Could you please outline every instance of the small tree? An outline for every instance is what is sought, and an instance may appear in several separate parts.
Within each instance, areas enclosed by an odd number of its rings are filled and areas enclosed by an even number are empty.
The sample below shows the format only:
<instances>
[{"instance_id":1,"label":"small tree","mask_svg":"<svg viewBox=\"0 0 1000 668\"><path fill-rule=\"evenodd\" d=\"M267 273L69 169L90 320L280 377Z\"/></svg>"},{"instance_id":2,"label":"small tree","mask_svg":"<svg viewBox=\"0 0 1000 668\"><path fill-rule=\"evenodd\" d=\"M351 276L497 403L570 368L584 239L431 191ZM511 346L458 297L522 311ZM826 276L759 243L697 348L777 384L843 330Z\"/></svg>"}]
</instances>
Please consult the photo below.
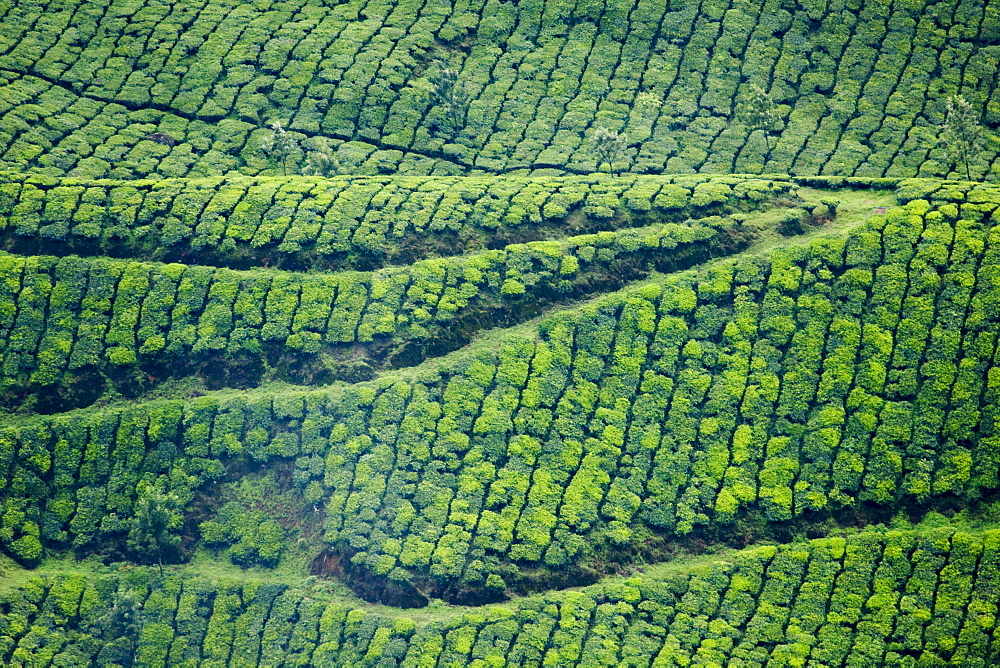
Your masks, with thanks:
<instances>
[{"instance_id":1,"label":"small tree","mask_svg":"<svg viewBox=\"0 0 1000 668\"><path fill-rule=\"evenodd\" d=\"M97 621L98 626L106 636L112 638L113 644L106 649L112 653L112 658L119 660L126 659L126 665L134 665L136 661L136 654L143 625L142 613L139 599L134 591L120 589L115 592L111 605ZM123 648L119 643L125 640L129 657L122 657L120 653Z\"/></svg>"},{"instance_id":2,"label":"small tree","mask_svg":"<svg viewBox=\"0 0 1000 668\"><path fill-rule=\"evenodd\" d=\"M283 175L287 175L287 159L299 149L298 142L296 139L286 132L279 121L275 121L272 125L272 132L263 142L261 149L266 156L272 161L282 165Z\"/></svg>"},{"instance_id":3,"label":"small tree","mask_svg":"<svg viewBox=\"0 0 1000 668\"><path fill-rule=\"evenodd\" d=\"M614 164L623 157L628 145L627 135L613 131L603 127L597 127L594 132L592 139L593 151L597 160L596 167L599 172L602 165L606 163L612 176L615 176Z\"/></svg>"},{"instance_id":4,"label":"small tree","mask_svg":"<svg viewBox=\"0 0 1000 668\"><path fill-rule=\"evenodd\" d=\"M968 180L972 181L971 174L970 161L974 156L976 152L984 148L986 137L986 132L980 120L980 115L969 102L959 96L949 96L946 102L946 113L939 137L939 141L943 146L952 162L964 165Z\"/></svg>"},{"instance_id":5,"label":"small tree","mask_svg":"<svg viewBox=\"0 0 1000 668\"><path fill-rule=\"evenodd\" d=\"M339 163L332 148L328 144L326 139L321 137L315 137L306 141L306 162L304 170L305 175L324 176L331 176L337 174L339 169Z\"/></svg>"},{"instance_id":6,"label":"small tree","mask_svg":"<svg viewBox=\"0 0 1000 668\"><path fill-rule=\"evenodd\" d=\"M778 118L776 106L769 94L762 87L755 85L751 85L739 115L751 133L758 130L763 130L766 149L770 154L769 132Z\"/></svg>"},{"instance_id":7,"label":"small tree","mask_svg":"<svg viewBox=\"0 0 1000 668\"><path fill-rule=\"evenodd\" d=\"M432 88L431 92L433 103L441 107L444 113L445 121L450 130L449 138L454 138L465 122L471 97L465 87L459 80L459 74L458 70L439 60L429 78Z\"/></svg>"},{"instance_id":8,"label":"small tree","mask_svg":"<svg viewBox=\"0 0 1000 668\"><path fill-rule=\"evenodd\" d=\"M179 508L180 504L177 496L173 494L163 494L151 486L141 491L135 506L135 511L128 537L129 547L142 555L151 557L155 555L162 576L163 552L179 544L181 538L174 532L182 527L183 521Z\"/></svg>"}]
</instances>

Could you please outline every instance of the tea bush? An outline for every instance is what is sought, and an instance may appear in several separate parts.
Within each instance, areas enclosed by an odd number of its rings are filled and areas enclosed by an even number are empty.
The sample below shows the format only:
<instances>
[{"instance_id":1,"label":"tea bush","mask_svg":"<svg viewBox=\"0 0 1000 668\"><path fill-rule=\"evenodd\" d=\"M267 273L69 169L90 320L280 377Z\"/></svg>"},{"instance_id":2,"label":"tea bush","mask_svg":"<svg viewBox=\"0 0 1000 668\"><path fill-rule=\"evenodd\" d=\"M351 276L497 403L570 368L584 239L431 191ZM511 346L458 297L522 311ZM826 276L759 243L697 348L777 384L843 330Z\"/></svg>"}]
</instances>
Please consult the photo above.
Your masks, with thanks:
<instances>
[{"instance_id":1,"label":"tea bush","mask_svg":"<svg viewBox=\"0 0 1000 668\"><path fill-rule=\"evenodd\" d=\"M8 547L38 526L46 546L114 539L116 526L101 514L108 507L127 517L133 484L141 478L187 492L223 475L229 461L294 461L293 483L326 504L327 542L375 575L437 586L497 587L499 578L519 578L515 563L565 569L592 559L603 546L618 550L645 540L650 530L677 536L710 532L749 518L767 524L872 505L889 512L942 495L970 500L998 487L995 419L996 228L990 222L997 203L953 205L916 200L878 217L848 236L714 265L698 276L675 276L546 318L528 331L412 371L336 390L195 399L39 420L4 431L7 484L4 492ZM57 515L46 500L63 494L68 506Z\"/></svg>"},{"instance_id":2,"label":"tea bush","mask_svg":"<svg viewBox=\"0 0 1000 668\"><path fill-rule=\"evenodd\" d=\"M586 173L598 168L588 139L598 127L628 136L629 145L620 163L639 173L736 172L858 176L945 176L956 167L936 141L948 95L962 95L993 128L998 123L996 10L988 3L942 1L802 4L757 0L736 6L644 0L635 6L488 2L451 4L292 1L284 3L173 5L116 0L100 12L78 1L56 11L46 5L12 4L0 29L0 162L9 168L98 178L199 177L239 172L281 174L287 166L273 164L262 152L275 121L303 146L288 162L299 173L309 165L307 145L318 137L331 147L340 173L438 175L543 170ZM448 63L470 103L458 124L433 89L434 59ZM737 112L752 85L761 88L774 103L775 123L764 132ZM976 179L996 172L996 151L979 154L972 169Z\"/></svg>"},{"instance_id":3,"label":"tea bush","mask_svg":"<svg viewBox=\"0 0 1000 668\"><path fill-rule=\"evenodd\" d=\"M251 578L216 580L173 575L157 580L140 569L123 577L67 575L36 579L0 595L0 657L6 665L25 666L44 661L59 665L105 665L132 642L139 662L158 666L190 664L256 666L290 665L379 666L467 665L476 667L546 665L572 666L761 665L777 659L792 664L914 665L924 663L988 666L997 658L995 590L1000 582L1000 536L996 530L977 535L943 527L919 532L874 530L843 538L827 538L793 545L757 547L680 568L665 576L639 575L573 591L550 593L452 616L449 620L418 623L406 616L390 617L324 600L322 584L296 588ZM131 638L111 638L102 612L127 597L134 603L139 623L129 629Z\"/></svg>"},{"instance_id":4,"label":"tea bush","mask_svg":"<svg viewBox=\"0 0 1000 668\"><path fill-rule=\"evenodd\" d=\"M766 209L776 200L795 199L795 185L788 180L717 176L633 177L610 179L606 176L555 178L405 178L399 177L177 179L108 182L13 176L0 183L0 236L6 249L26 255L100 255L225 266L240 269L268 266L290 269L371 269L429 258L504 247L507 243L548 240L576 233L589 233L652 223L680 223L689 218Z\"/></svg>"},{"instance_id":5,"label":"tea bush","mask_svg":"<svg viewBox=\"0 0 1000 668\"><path fill-rule=\"evenodd\" d=\"M542 305L621 286L625 281L644 277L652 270L670 271L743 248L758 231L735 220L717 216L681 224L666 224L514 245L470 255L420 261L408 266L382 269L375 272L296 273L262 269L243 271L177 264L164 265L102 258L13 256L0 253L0 276L11 317L0 331L0 359L5 374L0 386L9 396L56 387L68 388L95 370L107 376L119 376L129 369L140 369L151 379L221 364L234 367L253 361L281 366L284 360L318 359L333 349L374 342L398 346L408 342L439 346L449 337L461 344L499 312L507 325L536 314Z\"/></svg>"}]
</instances>

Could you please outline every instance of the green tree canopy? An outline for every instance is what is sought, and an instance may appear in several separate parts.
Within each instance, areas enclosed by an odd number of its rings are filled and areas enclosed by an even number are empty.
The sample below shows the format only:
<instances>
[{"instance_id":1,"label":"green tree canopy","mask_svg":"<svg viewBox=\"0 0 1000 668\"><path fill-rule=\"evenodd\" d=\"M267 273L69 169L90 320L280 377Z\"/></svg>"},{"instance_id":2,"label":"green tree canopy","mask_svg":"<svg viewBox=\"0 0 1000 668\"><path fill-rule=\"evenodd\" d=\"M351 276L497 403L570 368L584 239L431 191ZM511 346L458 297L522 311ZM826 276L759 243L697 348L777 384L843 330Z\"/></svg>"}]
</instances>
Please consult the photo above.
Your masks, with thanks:
<instances>
[{"instance_id":1,"label":"green tree canopy","mask_svg":"<svg viewBox=\"0 0 1000 668\"><path fill-rule=\"evenodd\" d=\"M146 557L155 557L162 574L163 554L180 543L180 537L176 532L182 528L183 518L180 509L180 499L174 494L162 493L151 486L141 491L135 507L135 512L128 538L129 548Z\"/></svg>"},{"instance_id":2,"label":"green tree canopy","mask_svg":"<svg viewBox=\"0 0 1000 668\"><path fill-rule=\"evenodd\" d=\"M941 129L939 140L945 149L950 161L964 166L968 180L972 180L970 164L976 153L985 147L987 135L979 113L967 100L960 96L949 96L946 103L946 114Z\"/></svg>"},{"instance_id":3,"label":"green tree canopy","mask_svg":"<svg viewBox=\"0 0 1000 668\"><path fill-rule=\"evenodd\" d=\"M603 127L597 127L592 136L593 150L597 160L596 166L599 171L602 164L607 164L611 174L615 175L615 163L622 159L628 146L628 140L626 134L613 131Z\"/></svg>"},{"instance_id":4,"label":"green tree canopy","mask_svg":"<svg viewBox=\"0 0 1000 668\"><path fill-rule=\"evenodd\" d=\"M264 141L261 148L262 151L269 160L281 165L283 175L287 175L287 161L299 148L298 141L285 130L279 121L275 121L272 125L272 132Z\"/></svg>"},{"instance_id":5,"label":"green tree canopy","mask_svg":"<svg viewBox=\"0 0 1000 668\"><path fill-rule=\"evenodd\" d=\"M767 91L755 84L749 87L747 96L738 115L751 132L759 130L763 131L767 152L771 150L769 138L769 133L774 124L778 119L775 103Z\"/></svg>"}]
</instances>

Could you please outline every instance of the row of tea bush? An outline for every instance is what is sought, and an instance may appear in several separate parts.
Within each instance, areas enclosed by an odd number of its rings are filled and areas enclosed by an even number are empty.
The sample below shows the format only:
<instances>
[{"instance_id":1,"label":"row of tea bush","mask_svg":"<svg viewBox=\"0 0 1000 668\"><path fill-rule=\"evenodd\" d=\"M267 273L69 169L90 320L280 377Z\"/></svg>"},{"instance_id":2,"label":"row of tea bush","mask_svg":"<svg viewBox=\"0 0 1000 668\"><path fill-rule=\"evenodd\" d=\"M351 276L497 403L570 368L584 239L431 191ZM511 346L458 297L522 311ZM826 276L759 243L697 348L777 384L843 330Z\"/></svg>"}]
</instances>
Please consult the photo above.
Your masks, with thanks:
<instances>
[{"instance_id":1,"label":"row of tea bush","mask_svg":"<svg viewBox=\"0 0 1000 668\"><path fill-rule=\"evenodd\" d=\"M173 574L159 579L149 568L112 576L61 575L35 579L0 594L0 658L7 666L281 666L448 666L480 668L511 666L693 666L838 665L897 666L960 665L975 668L994 665L1000 654L997 624L1000 577L1000 531L976 535L944 527L920 532L872 530L845 538L826 538L792 545L757 547L696 565L678 566L665 575L623 578L574 591L555 592L419 623L406 616L390 617L341 603L326 603L323 582L296 588L247 578L214 580Z\"/></svg>"}]
</instances>

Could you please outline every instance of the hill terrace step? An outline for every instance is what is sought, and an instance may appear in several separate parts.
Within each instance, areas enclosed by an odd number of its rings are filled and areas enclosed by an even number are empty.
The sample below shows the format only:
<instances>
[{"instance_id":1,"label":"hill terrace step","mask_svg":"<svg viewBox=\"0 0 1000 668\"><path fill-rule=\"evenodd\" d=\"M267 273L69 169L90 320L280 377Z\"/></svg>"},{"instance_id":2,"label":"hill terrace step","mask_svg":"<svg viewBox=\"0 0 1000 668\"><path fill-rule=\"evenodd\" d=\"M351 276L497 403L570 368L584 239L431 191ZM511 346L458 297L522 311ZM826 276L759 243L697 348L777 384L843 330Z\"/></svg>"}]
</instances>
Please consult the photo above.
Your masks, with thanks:
<instances>
[{"instance_id":1,"label":"hill terrace step","mask_svg":"<svg viewBox=\"0 0 1000 668\"><path fill-rule=\"evenodd\" d=\"M501 248L507 245L657 223L681 223L686 219L769 208L776 201L795 199L795 185L786 178L688 176L510 177L500 180L478 177L437 177L237 178L192 180L94 181L12 175L0 182L0 245L8 251L35 255L72 253L215 265L241 269L265 266L295 270L370 270L434 257Z\"/></svg>"}]
</instances>

